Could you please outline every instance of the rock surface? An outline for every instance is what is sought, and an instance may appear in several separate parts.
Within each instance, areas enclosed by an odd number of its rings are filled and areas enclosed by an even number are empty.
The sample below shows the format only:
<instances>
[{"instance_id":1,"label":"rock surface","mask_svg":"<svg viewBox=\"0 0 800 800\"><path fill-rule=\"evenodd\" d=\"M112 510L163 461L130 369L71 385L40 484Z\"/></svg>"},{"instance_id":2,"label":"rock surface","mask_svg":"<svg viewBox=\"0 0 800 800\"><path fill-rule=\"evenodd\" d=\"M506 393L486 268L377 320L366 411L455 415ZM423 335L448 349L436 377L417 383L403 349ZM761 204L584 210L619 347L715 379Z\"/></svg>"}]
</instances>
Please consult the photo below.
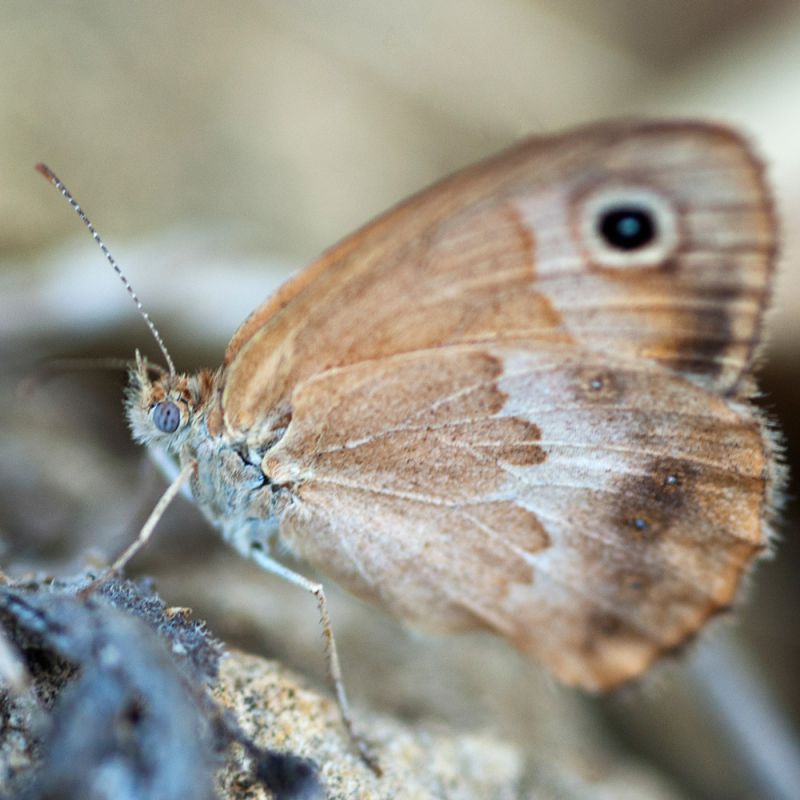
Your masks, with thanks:
<instances>
[{"instance_id":1,"label":"rock surface","mask_svg":"<svg viewBox=\"0 0 800 800\"><path fill-rule=\"evenodd\" d=\"M551 764L547 769L533 768L522 749L485 732L458 732L444 726L427 723L409 724L382 715L359 716L361 725L379 760L384 775L378 779L352 751L332 701L279 664L235 651L222 661L215 697L224 706L231 709L244 731L262 748L285 750L309 759L319 765L319 777L328 798L374 800L421 800L425 798L446 798L450 800L498 800L554 798L633 798L660 800L677 797L660 780L633 766L606 761ZM248 765L246 756L218 773L223 796L232 800L266 800L272 796L247 782Z\"/></svg>"},{"instance_id":2,"label":"rock surface","mask_svg":"<svg viewBox=\"0 0 800 800\"><path fill-rule=\"evenodd\" d=\"M24 800L168 800L181 798L235 800L330 798L375 800L521 798L671 798L676 796L660 779L638 766L619 759L597 742L581 757L551 761L484 729L460 729L421 718L409 723L396 716L356 711L358 724L374 749L384 774L378 778L353 752L330 697L275 661L224 648L187 609L166 607L146 582L112 581L87 597L80 595L88 582L85 576L72 581L46 581L0 586L0 620L5 637L0 648L0 671L4 686L0 700L0 797ZM591 733L576 731L585 745L591 744Z\"/></svg>"}]
</instances>

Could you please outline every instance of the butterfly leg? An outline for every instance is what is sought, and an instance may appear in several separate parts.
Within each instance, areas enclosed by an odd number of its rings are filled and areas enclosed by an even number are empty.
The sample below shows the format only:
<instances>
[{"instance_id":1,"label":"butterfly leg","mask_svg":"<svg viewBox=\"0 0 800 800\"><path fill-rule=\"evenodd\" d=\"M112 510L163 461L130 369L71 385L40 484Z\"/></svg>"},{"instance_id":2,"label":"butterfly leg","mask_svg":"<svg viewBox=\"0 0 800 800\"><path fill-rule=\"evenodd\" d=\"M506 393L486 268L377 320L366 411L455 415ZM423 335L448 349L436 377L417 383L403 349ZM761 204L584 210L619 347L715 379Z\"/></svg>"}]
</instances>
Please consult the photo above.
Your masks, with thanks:
<instances>
[{"instance_id":1,"label":"butterfly leg","mask_svg":"<svg viewBox=\"0 0 800 800\"><path fill-rule=\"evenodd\" d=\"M377 775L381 776L381 770L377 761L365 740L355 729L344 684L330 617L327 600L322 584L310 580L272 559L258 542L253 542L248 549L247 556L265 570L280 577L312 594L317 602L323 633L330 681L333 686L342 721L352 742L358 753L370 769Z\"/></svg>"},{"instance_id":2,"label":"butterfly leg","mask_svg":"<svg viewBox=\"0 0 800 800\"><path fill-rule=\"evenodd\" d=\"M159 500L135 539L112 564L79 593L82 598L89 595L108 579L121 572L133 556L148 543L157 524L172 501L182 489L187 482L195 467L195 462L190 462L183 467Z\"/></svg>"}]
</instances>

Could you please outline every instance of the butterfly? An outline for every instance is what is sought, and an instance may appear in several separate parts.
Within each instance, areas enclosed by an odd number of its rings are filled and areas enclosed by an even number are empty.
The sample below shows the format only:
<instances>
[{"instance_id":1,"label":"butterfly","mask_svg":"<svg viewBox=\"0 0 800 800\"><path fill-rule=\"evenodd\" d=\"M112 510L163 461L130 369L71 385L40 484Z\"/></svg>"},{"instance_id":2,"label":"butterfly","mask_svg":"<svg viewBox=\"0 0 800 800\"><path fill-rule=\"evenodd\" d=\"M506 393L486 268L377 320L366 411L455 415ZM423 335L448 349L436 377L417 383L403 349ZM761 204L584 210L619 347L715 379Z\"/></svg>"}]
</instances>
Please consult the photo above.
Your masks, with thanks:
<instances>
[{"instance_id":1,"label":"butterfly","mask_svg":"<svg viewBox=\"0 0 800 800\"><path fill-rule=\"evenodd\" d=\"M761 165L740 135L722 126L682 121L615 121L529 141L454 175L405 201L332 248L254 311L233 336L220 369L184 374L139 359L127 394L127 412L135 439L174 457L197 505L238 551L316 593L329 632L323 589L275 561L269 552L279 542L322 574L411 625L443 633L482 629L503 637L566 683L594 691L609 690L642 674L659 657L680 647L733 601L747 569L768 545L776 482L774 437L750 399L776 253L776 219ZM334 648L332 668L341 705L346 706Z\"/></svg>"}]
</instances>

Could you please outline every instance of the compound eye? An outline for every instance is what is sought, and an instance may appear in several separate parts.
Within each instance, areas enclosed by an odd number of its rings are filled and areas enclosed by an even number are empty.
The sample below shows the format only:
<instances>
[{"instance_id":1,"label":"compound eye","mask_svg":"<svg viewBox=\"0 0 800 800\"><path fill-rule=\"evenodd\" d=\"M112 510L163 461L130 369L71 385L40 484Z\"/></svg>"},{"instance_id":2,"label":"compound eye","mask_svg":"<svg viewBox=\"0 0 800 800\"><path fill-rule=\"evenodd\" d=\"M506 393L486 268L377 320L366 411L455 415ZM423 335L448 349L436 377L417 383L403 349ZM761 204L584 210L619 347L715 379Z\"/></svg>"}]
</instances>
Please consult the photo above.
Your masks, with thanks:
<instances>
[{"instance_id":1,"label":"compound eye","mask_svg":"<svg viewBox=\"0 0 800 800\"><path fill-rule=\"evenodd\" d=\"M181 414L177 405L170 401L161 401L154 406L152 410L152 418L155 425L162 433L172 433L176 431L180 424L181 418Z\"/></svg>"}]
</instances>

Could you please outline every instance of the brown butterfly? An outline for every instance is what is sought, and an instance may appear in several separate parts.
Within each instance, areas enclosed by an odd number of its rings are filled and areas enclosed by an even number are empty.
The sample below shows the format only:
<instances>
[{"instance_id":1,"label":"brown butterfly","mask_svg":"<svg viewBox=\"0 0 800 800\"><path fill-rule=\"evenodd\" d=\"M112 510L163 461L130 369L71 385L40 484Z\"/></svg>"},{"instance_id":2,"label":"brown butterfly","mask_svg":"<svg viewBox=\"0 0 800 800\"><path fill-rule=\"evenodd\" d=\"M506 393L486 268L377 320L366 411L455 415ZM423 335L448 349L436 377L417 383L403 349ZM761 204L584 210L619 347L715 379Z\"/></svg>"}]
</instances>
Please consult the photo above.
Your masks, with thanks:
<instances>
[{"instance_id":1,"label":"brown butterfly","mask_svg":"<svg viewBox=\"0 0 800 800\"><path fill-rule=\"evenodd\" d=\"M126 405L135 439L174 454L186 478L197 505L238 551L316 593L330 634L322 588L272 560L268 551L276 538L322 573L410 624L438 631L487 630L504 637L567 683L602 691L635 677L697 632L712 615L730 605L746 569L768 544L775 464L769 432L749 400L776 249L775 220L761 165L738 134L720 126L680 122L612 122L521 144L415 195L340 243L254 311L231 339L221 369L188 376L150 366L138 360ZM347 711L334 648L332 666L341 705Z\"/></svg>"}]
</instances>

